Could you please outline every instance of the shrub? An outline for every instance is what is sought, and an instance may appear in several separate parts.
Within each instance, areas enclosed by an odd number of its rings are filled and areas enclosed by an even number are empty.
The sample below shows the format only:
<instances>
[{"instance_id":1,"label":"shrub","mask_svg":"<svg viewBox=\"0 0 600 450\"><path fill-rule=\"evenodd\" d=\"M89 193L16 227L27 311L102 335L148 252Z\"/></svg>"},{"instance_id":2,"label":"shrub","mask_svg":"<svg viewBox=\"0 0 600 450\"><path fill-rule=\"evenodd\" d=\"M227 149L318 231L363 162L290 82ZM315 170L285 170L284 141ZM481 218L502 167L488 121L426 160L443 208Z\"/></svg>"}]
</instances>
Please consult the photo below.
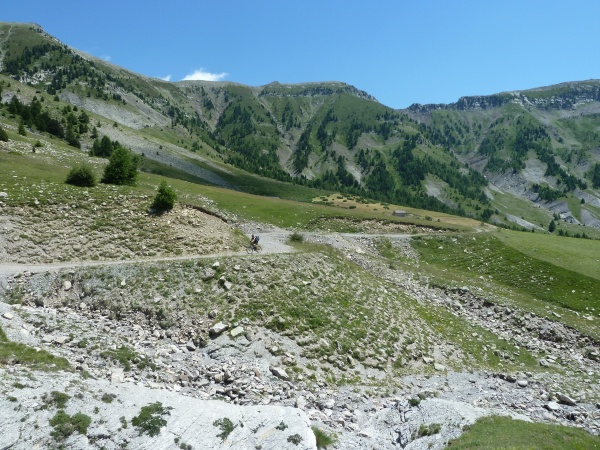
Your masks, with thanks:
<instances>
[{"instance_id":1,"label":"shrub","mask_svg":"<svg viewBox=\"0 0 600 450\"><path fill-rule=\"evenodd\" d=\"M135 185L137 176L138 157L125 148L119 145L113 151L109 159L109 163L105 168L101 183L120 185Z\"/></svg>"},{"instance_id":2,"label":"shrub","mask_svg":"<svg viewBox=\"0 0 600 450\"><path fill-rule=\"evenodd\" d=\"M328 447L326 446L332 445L335 441L335 437L328 434L322 430L315 426L311 426L312 430L315 436L318 449L322 449Z\"/></svg>"},{"instance_id":3,"label":"shrub","mask_svg":"<svg viewBox=\"0 0 600 450\"><path fill-rule=\"evenodd\" d=\"M58 441L64 440L76 431L80 434L85 435L89 426L91 423L91 418L85 414L77 413L70 417L64 410L59 410L51 420L50 418L50 425L55 428L51 435Z\"/></svg>"},{"instance_id":4,"label":"shrub","mask_svg":"<svg viewBox=\"0 0 600 450\"><path fill-rule=\"evenodd\" d=\"M232 422L229 418L225 417L225 418L217 420L213 422L213 426L217 427L222 431L216 436L225 441L228 435L233 431L235 427Z\"/></svg>"},{"instance_id":5,"label":"shrub","mask_svg":"<svg viewBox=\"0 0 600 450\"><path fill-rule=\"evenodd\" d=\"M163 180L160 183L155 197L151 206L151 210L156 213L163 213L172 209L176 200L177 196L174 190Z\"/></svg>"},{"instance_id":6,"label":"shrub","mask_svg":"<svg viewBox=\"0 0 600 450\"><path fill-rule=\"evenodd\" d=\"M432 423L434 424L424 425L426 424L421 424L418 431L418 436L420 437L427 436L431 436L437 434L441 429L441 425L437 423Z\"/></svg>"},{"instance_id":7,"label":"shrub","mask_svg":"<svg viewBox=\"0 0 600 450\"><path fill-rule=\"evenodd\" d=\"M89 166L83 165L76 167L72 168L70 172L69 172L65 181L68 185L69 184L82 187L91 187L95 186L96 182L95 176L92 170Z\"/></svg>"},{"instance_id":8,"label":"shrub","mask_svg":"<svg viewBox=\"0 0 600 450\"><path fill-rule=\"evenodd\" d=\"M2 141L7 142L9 139L8 135L5 129L0 126L0 141Z\"/></svg>"},{"instance_id":9,"label":"shrub","mask_svg":"<svg viewBox=\"0 0 600 450\"><path fill-rule=\"evenodd\" d=\"M131 422L139 431L140 435L145 433L152 437L157 435L160 433L160 429L167 424L166 420L162 418L162 416L169 413L170 407L163 407L160 401L152 404L142 407L139 415L132 418Z\"/></svg>"},{"instance_id":10,"label":"shrub","mask_svg":"<svg viewBox=\"0 0 600 450\"><path fill-rule=\"evenodd\" d=\"M300 234L296 232L295 232L290 235L289 240L294 243L302 243L304 239L303 235Z\"/></svg>"},{"instance_id":11,"label":"shrub","mask_svg":"<svg viewBox=\"0 0 600 450\"><path fill-rule=\"evenodd\" d=\"M112 402L116 396L117 395L113 394L104 393L101 399L104 403L112 403Z\"/></svg>"},{"instance_id":12,"label":"shrub","mask_svg":"<svg viewBox=\"0 0 600 450\"><path fill-rule=\"evenodd\" d=\"M288 436L287 441L294 444L295 445L299 445L302 440L302 438L299 434L296 434Z\"/></svg>"},{"instance_id":13,"label":"shrub","mask_svg":"<svg viewBox=\"0 0 600 450\"><path fill-rule=\"evenodd\" d=\"M410 399L409 400L409 404L414 407L419 405L421 400L418 398L412 398Z\"/></svg>"},{"instance_id":14,"label":"shrub","mask_svg":"<svg viewBox=\"0 0 600 450\"><path fill-rule=\"evenodd\" d=\"M51 406L61 409L65 408L67 402L70 398L70 396L64 393L57 391L53 391L49 394L46 393L42 395L42 399L44 403L43 409Z\"/></svg>"}]
</instances>

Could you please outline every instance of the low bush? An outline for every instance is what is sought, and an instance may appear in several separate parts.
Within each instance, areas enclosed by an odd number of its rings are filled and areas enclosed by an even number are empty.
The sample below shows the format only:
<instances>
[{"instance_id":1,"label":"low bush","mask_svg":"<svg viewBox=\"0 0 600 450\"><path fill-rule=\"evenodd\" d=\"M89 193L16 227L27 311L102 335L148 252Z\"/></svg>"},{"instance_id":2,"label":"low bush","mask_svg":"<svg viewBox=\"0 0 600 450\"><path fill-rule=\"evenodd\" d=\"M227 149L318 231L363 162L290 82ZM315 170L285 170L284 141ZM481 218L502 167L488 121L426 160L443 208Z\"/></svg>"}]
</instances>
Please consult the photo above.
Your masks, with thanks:
<instances>
[{"instance_id":1,"label":"low bush","mask_svg":"<svg viewBox=\"0 0 600 450\"><path fill-rule=\"evenodd\" d=\"M152 213L160 214L171 210L174 206L174 204L177 198L177 195L173 189L163 180L160 183L155 197L151 206Z\"/></svg>"},{"instance_id":2,"label":"low bush","mask_svg":"<svg viewBox=\"0 0 600 450\"><path fill-rule=\"evenodd\" d=\"M429 436L431 436L437 434L441 429L441 425L437 423L432 423L434 424L424 425L426 424L421 424L418 431L418 437Z\"/></svg>"},{"instance_id":3,"label":"low bush","mask_svg":"<svg viewBox=\"0 0 600 450\"><path fill-rule=\"evenodd\" d=\"M42 400L44 404L44 409L52 406L61 409L65 408L67 402L70 398L70 396L64 393L57 391L53 391L49 394L46 393L42 395Z\"/></svg>"},{"instance_id":4,"label":"low bush","mask_svg":"<svg viewBox=\"0 0 600 450\"><path fill-rule=\"evenodd\" d=\"M160 433L160 429L167 424L167 421L161 416L169 414L170 407L163 407L159 401L148 405L141 408L139 415L132 418L131 422L139 431L140 435L145 433L152 437L156 436Z\"/></svg>"},{"instance_id":5,"label":"low bush","mask_svg":"<svg viewBox=\"0 0 600 450\"><path fill-rule=\"evenodd\" d=\"M92 170L89 166L84 165L82 166L74 167L68 174L65 183L73 185L83 187L93 187L96 183L96 179L94 174Z\"/></svg>"},{"instance_id":6,"label":"low bush","mask_svg":"<svg viewBox=\"0 0 600 450\"><path fill-rule=\"evenodd\" d=\"M296 434L288 436L287 441L294 444L294 445L298 445L301 443L302 439L302 438L299 434Z\"/></svg>"},{"instance_id":7,"label":"low bush","mask_svg":"<svg viewBox=\"0 0 600 450\"><path fill-rule=\"evenodd\" d=\"M334 436L330 435L317 427L311 427L316 439L317 449L323 449L335 443L336 440Z\"/></svg>"},{"instance_id":8,"label":"low bush","mask_svg":"<svg viewBox=\"0 0 600 450\"><path fill-rule=\"evenodd\" d=\"M295 232L290 235L289 240L294 243L302 243L304 240L304 236L296 232Z\"/></svg>"},{"instance_id":9,"label":"low bush","mask_svg":"<svg viewBox=\"0 0 600 450\"><path fill-rule=\"evenodd\" d=\"M50 418L50 425L55 429L50 433L57 441L62 441L71 435L76 431L80 434L85 435L87 434L87 430L91 422L91 418L85 414L77 413L70 417L64 410L59 410L51 420Z\"/></svg>"},{"instance_id":10,"label":"low bush","mask_svg":"<svg viewBox=\"0 0 600 450\"><path fill-rule=\"evenodd\" d=\"M213 426L217 427L222 431L216 436L225 441L229 434L233 431L235 427L233 423L229 418L225 417L226 418L219 419L213 422Z\"/></svg>"}]
</instances>

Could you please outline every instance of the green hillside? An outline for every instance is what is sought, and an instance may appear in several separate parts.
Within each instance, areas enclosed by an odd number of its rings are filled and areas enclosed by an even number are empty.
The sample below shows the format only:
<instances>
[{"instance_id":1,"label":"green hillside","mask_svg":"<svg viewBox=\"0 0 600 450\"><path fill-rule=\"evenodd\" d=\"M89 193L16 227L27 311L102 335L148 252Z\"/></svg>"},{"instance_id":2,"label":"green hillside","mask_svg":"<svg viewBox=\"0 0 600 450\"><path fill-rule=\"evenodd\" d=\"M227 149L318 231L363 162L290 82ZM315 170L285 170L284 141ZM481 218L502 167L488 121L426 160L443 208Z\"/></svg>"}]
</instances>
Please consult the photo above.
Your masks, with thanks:
<instances>
[{"instance_id":1,"label":"green hillside","mask_svg":"<svg viewBox=\"0 0 600 450\"><path fill-rule=\"evenodd\" d=\"M1 73L8 78L1 84L3 103L13 105L9 112L26 126L63 137L74 146L88 151L103 136L118 142L149 160L147 168L162 164L189 173L183 177L259 192L261 181L249 182L254 175L295 186L343 193L384 202L471 217L510 228L546 230L552 220L563 225L554 233L583 236L581 224L600 229L600 82L590 81L481 97L465 97L451 105L414 105L402 112L386 107L367 93L341 82L317 82L289 85L274 82L257 88L228 82L188 81L173 83L141 76L69 48L44 32L38 25L2 23L0 27ZM44 126L35 115L43 100L49 113ZM34 94L27 94L21 85L32 87ZM103 121L113 128L98 127ZM21 104L28 112L17 111Z\"/></svg>"}]
</instances>

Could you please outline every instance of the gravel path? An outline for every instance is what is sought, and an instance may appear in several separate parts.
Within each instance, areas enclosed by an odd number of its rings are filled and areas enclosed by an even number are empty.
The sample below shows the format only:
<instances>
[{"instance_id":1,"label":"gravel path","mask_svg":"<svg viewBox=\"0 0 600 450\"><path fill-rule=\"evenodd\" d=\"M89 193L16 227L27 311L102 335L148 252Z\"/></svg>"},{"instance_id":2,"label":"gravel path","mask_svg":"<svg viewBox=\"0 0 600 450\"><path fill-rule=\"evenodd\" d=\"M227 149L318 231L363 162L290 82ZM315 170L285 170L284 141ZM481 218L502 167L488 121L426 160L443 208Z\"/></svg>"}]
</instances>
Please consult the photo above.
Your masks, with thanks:
<instances>
[{"instance_id":1,"label":"gravel path","mask_svg":"<svg viewBox=\"0 0 600 450\"><path fill-rule=\"evenodd\" d=\"M104 266L108 265L131 264L165 261L174 261L215 258L221 256L243 256L247 252L218 252L220 253L186 255L178 256L165 256L122 260L86 261L74 261L62 263L38 264L0 263L0 285L5 282L7 278L23 272L35 273L80 267ZM405 234L377 234L355 233L327 233L308 232L300 234L308 241L330 245L339 249L347 249L358 248L357 240L365 238L385 237L391 239L410 239L411 235ZM292 232L279 229L272 231L260 232L260 244L264 254L281 254L293 252L294 248L289 245L288 241Z\"/></svg>"}]
</instances>

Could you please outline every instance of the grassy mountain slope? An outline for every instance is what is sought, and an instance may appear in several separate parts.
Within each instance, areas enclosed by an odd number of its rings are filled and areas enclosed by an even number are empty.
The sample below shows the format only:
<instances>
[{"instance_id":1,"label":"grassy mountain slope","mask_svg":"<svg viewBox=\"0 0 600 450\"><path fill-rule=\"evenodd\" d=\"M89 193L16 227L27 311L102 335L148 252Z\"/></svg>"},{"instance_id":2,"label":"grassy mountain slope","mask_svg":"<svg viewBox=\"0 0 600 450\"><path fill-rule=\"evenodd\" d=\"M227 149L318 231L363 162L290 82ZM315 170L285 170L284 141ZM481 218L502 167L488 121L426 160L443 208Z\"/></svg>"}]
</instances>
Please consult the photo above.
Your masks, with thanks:
<instances>
[{"instance_id":1,"label":"grassy mountain slope","mask_svg":"<svg viewBox=\"0 0 600 450\"><path fill-rule=\"evenodd\" d=\"M406 112L416 119L428 124L429 138L450 151L460 160L487 176L493 189L529 200L533 205L550 210L556 219L598 227L600 203L598 199L600 164L600 81L591 80L583 82L565 83L549 87L482 97L466 97L451 105L412 105ZM494 201L496 195L491 193L492 203L504 213L511 213L506 206Z\"/></svg>"},{"instance_id":2,"label":"grassy mountain slope","mask_svg":"<svg viewBox=\"0 0 600 450\"><path fill-rule=\"evenodd\" d=\"M359 89L340 82L289 84L274 83L256 88L228 82L186 81L173 83L138 75L70 48L44 32L38 25L4 23L0 25L0 72L14 81L3 83L2 102L9 103L14 95L27 105L35 97L68 103L93 119L86 132L70 126L65 113L61 110L64 132L70 134L72 143L84 150L91 149L94 140L106 136L145 156L149 170L159 170L156 162L202 182L269 195L278 195L308 188L339 192L403 205L463 215L508 226L543 229L554 219L564 234L581 235L580 223L600 228L600 178L597 82L571 83L548 88L482 97L467 97L452 105L414 105L406 111L393 111ZM24 84L34 89L35 94L25 94Z\"/></svg>"}]
</instances>

